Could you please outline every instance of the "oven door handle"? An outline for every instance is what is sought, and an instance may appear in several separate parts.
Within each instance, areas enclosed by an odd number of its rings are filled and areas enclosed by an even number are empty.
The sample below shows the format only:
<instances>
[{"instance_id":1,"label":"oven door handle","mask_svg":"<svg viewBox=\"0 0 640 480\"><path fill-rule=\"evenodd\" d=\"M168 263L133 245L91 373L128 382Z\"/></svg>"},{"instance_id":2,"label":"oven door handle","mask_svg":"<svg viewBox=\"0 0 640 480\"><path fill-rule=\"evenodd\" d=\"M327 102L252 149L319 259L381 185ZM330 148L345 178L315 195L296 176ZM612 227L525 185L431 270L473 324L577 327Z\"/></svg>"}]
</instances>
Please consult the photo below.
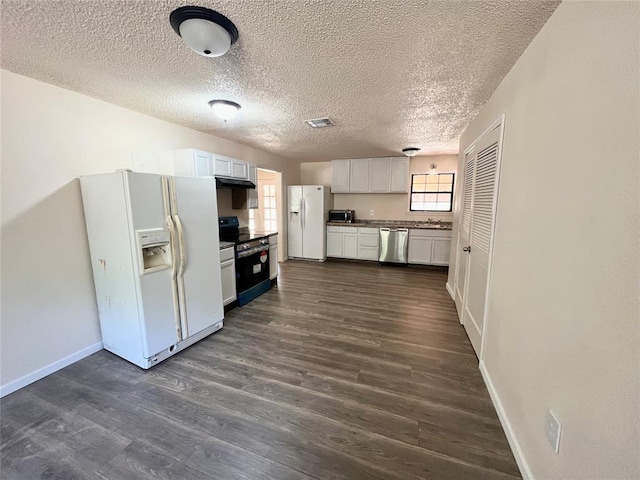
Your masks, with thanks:
<instances>
[{"instance_id":1,"label":"oven door handle","mask_svg":"<svg viewBox=\"0 0 640 480\"><path fill-rule=\"evenodd\" d=\"M237 253L237 258L239 259L244 258L248 256L254 255L263 251L267 251L267 253L269 249L269 245L262 245L257 247L256 247L246 250L241 251Z\"/></svg>"}]
</instances>

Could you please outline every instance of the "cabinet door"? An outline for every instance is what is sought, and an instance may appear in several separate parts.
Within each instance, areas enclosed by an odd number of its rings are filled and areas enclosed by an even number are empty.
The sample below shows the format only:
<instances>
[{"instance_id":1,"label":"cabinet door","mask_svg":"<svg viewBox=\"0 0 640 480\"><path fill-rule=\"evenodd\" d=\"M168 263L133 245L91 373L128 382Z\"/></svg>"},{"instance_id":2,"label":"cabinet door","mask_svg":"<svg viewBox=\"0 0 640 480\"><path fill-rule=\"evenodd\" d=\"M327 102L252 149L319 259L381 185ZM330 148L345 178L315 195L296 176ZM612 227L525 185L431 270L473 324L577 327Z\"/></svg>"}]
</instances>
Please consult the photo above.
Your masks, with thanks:
<instances>
[{"instance_id":1,"label":"cabinet door","mask_svg":"<svg viewBox=\"0 0 640 480\"><path fill-rule=\"evenodd\" d=\"M184 149L182 150L174 150L172 153L173 160L172 171L163 173L179 176L200 177L214 177L213 154L193 149ZM152 169L151 161L144 158L138 161L134 158L134 170L146 173L160 173ZM137 157L145 157L141 152Z\"/></svg>"},{"instance_id":2,"label":"cabinet door","mask_svg":"<svg viewBox=\"0 0 640 480\"><path fill-rule=\"evenodd\" d=\"M370 159L366 158L367 159L356 159L350 160L350 176L349 191L353 193L367 193L369 190L369 171Z\"/></svg>"},{"instance_id":3,"label":"cabinet door","mask_svg":"<svg viewBox=\"0 0 640 480\"><path fill-rule=\"evenodd\" d=\"M277 244L270 244L269 251L269 264L270 278L271 280L277 278L278 274L278 262L277 257L278 253Z\"/></svg>"},{"instance_id":4,"label":"cabinet door","mask_svg":"<svg viewBox=\"0 0 640 480\"><path fill-rule=\"evenodd\" d=\"M350 160L331 160L332 178L331 193L349 193L350 175Z\"/></svg>"},{"instance_id":5,"label":"cabinet door","mask_svg":"<svg viewBox=\"0 0 640 480\"><path fill-rule=\"evenodd\" d=\"M432 237L415 237L409 236L408 262L414 264L431 264L432 250Z\"/></svg>"},{"instance_id":6,"label":"cabinet door","mask_svg":"<svg viewBox=\"0 0 640 480\"><path fill-rule=\"evenodd\" d=\"M391 167L391 158L370 158L369 181L369 191L373 193L387 193L390 191Z\"/></svg>"},{"instance_id":7,"label":"cabinet door","mask_svg":"<svg viewBox=\"0 0 640 480\"><path fill-rule=\"evenodd\" d=\"M342 233L335 233L327 231L327 257L343 257L342 251L343 235Z\"/></svg>"},{"instance_id":8,"label":"cabinet door","mask_svg":"<svg viewBox=\"0 0 640 480\"><path fill-rule=\"evenodd\" d=\"M216 176L232 177L232 158L226 157L219 155L214 155L214 171Z\"/></svg>"},{"instance_id":9,"label":"cabinet door","mask_svg":"<svg viewBox=\"0 0 640 480\"><path fill-rule=\"evenodd\" d=\"M247 209L255 209L259 208L258 202L257 177L257 166L249 164L248 167L248 180L256 185L256 189L247 189Z\"/></svg>"},{"instance_id":10,"label":"cabinet door","mask_svg":"<svg viewBox=\"0 0 640 480\"><path fill-rule=\"evenodd\" d=\"M396 193L404 193L408 191L409 158L403 157L398 157L390 159L390 191Z\"/></svg>"},{"instance_id":11,"label":"cabinet door","mask_svg":"<svg viewBox=\"0 0 640 480\"><path fill-rule=\"evenodd\" d=\"M342 253L344 258L358 259L358 237L357 233L344 233L342 240Z\"/></svg>"},{"instance_id":12,"label":"cabinet door","mask_svg":"<svg viewBox=\"0 0 640 480\"><path fill-rule=\"evenodd\" d=\"M227 305L237 299L236 293L236 289L235 258L221 263L222 290L223 296L223 305Z\"/></svg>"},{"instance_id":13,"label":"cabinet door","mask_svg":"<svg viewBox=\"0 0 640 480\"><path fill-rule=\"evenodd\" d=\"M196 177L209 177L214 176L213 165L213 155L209 153L195 150L194 153L194 168Z\"/></svg>"},{"instance_id":14,"label":"cabinet door","mask_svg":"<svg viewBox=\"0 0 640 480\"><path fill-rule=\"evenodd\" d=\"M431 263L435 265L448 265L450 256L451 239L447 239L433 238L432 253Z\"/></svg>"},{"instance_id":15,"label":"cabinet door","mask_svg":"<svg viewBox=\"0 0 640 480\"><path fill-rule=\"evenodd\" d=\"M232 159L232 174L233 178L241 179L245 180L248 179L248 172L247 163L241 160Z\"/></svg>"}]
</instances>

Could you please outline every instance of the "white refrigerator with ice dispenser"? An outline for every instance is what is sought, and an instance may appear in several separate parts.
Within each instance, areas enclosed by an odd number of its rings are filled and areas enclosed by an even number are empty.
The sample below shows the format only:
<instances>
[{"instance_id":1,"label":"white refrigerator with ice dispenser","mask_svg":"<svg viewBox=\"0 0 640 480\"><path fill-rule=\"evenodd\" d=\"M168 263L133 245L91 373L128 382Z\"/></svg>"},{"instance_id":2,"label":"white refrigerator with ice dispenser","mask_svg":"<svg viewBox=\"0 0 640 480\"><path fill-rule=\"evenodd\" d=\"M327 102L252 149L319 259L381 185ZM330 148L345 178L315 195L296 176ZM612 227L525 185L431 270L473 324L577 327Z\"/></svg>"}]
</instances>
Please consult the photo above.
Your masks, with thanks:
<instances>
[{"instance_id":1,"label":"white refrigerator with ice dispenser","mask_svg":"<svg viewBox=\"0 0 640 480\"><path fill-rule=\"evenodd\" d=\"M332 207L332 197L328 187L321 185L288 186L288 257L294 259L306 259L322 261L326 261L326 226L329 211Z\"/></svg>"},{"instance_id":2,"label":"white refrigerator with ice dispenser","mask_svg":"<svg viewBox=\"0 0 640 480\"><path fill-rule=\"evenodd\" d=\"M149 368L223 327L223 315L216 191L215 178L174 177L152 174L119 171L114 173L85 176L80 179L103 345L105 349L145 369Z\"/></svg>"}]
</instances>

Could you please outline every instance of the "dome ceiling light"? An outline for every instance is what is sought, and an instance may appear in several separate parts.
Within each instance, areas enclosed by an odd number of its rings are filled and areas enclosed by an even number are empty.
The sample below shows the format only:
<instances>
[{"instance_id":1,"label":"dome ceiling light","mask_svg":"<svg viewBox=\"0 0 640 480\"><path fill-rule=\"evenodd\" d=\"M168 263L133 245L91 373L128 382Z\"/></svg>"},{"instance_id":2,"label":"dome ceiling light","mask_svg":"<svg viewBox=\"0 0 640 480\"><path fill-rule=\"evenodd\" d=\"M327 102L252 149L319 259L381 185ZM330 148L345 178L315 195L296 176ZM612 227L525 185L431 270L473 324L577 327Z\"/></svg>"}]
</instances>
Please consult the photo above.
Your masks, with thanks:
<instances>
[{"instance_id":1,"label":"dome ceiling light","mask_svg":"<svg viewBox=\"0 0 640 480\"><path fill-rule=\"evenodd\" d=\"M170 15L170 23L175 32L179 35L192 50L201 55L209 57L217 57L226 53L237 40L239 35L236 26L225 16L215 11L203 7L191 6L184 6L173 11Z\"/></svg>"},{"instance_id":2,"label":"dome ceiling light","mask_svg":"<svg viewBox=\"0 0 640 480\"><path fill-rule=\"evenodd\" d=\"M412 157L416 155L420 150L420 148L412 147L408 147L403 149L402 148L402 153L408 157Z\"/></svg>"},{"instance_id":3,"label":"dome ceiling light","mask_svg":"<svg viewBox=\"0 0 640 480\"><path fill-rule=\"evenodd\" d=\"M222 119L225 123L232 118L237 114L241 107L238 103L226 100L212 100L208 102L213 112L218 118Z\"/></svg>"}]
</instances>

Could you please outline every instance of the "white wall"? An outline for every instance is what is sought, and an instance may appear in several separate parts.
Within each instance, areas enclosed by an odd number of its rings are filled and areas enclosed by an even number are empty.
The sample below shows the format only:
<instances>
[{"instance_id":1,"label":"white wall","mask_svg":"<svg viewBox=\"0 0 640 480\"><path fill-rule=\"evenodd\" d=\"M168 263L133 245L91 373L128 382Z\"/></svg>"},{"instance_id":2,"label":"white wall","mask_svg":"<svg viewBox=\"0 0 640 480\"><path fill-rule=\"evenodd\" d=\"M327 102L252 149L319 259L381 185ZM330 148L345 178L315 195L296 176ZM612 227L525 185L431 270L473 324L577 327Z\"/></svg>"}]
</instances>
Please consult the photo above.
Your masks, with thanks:
<instances>
[{"instance_id":1,"label":"white wall","mask_svg":"<svg viewBox=\"0 0 640 480\"><path fill-rule=\"evenodd\" d=\"M367 220L371 219L382 220L417 220L421 221L430 218L436 220L453 221L453 213L445 213L429 212L425 213L409 212L409 194L356 194L350 193L348 194L334 194L334 209L355 209L357 218ZM410 161L410 174L429 173L431 163L436 163L439 167L435 170L439 173L457 173L457 155L438 155L413 157ZM301 174L301 180L303 184L314 184L331 185L332 178L331 173L331 162L305 162L300 164ZM374 210L374 214L370 217L370 210Z\"/></svg>"},{"instance_id":2,"label":"white wall","mask_svg":"<svg viewBox=\"0 0 640 480\"><path fill-rule=\"evenodd\" d=\"M640 421L639 198L640 175L639 74L640 2L563 2L540 32L463 135L460 146L461 152L504 111L506 116L490 298L483 361L532 474L537 479L640 479ZM553 452L543 433L546 409L553 409L563 425L559 455ZM450 268L450 285L455 268Z\"/></svg>"},{"instance_id":3,"label":"white wall","mask_svg":"<svg viewBox=\"0 0 640 480\"><path fill-rule=\"evenodd\" d=\"M142 154L164 161L170 158L171 149L192 147L245 159L260 166L283 172L284 184L299 183L299 164L261 151L163 121L3 70L1 74L2 233L1 276L2 281L0 378L3 394L29 379L20 379L78 352L85 352L101 342L83 214L78 176L132 167L133 156Z\"/></svg>"}]
</instances>

